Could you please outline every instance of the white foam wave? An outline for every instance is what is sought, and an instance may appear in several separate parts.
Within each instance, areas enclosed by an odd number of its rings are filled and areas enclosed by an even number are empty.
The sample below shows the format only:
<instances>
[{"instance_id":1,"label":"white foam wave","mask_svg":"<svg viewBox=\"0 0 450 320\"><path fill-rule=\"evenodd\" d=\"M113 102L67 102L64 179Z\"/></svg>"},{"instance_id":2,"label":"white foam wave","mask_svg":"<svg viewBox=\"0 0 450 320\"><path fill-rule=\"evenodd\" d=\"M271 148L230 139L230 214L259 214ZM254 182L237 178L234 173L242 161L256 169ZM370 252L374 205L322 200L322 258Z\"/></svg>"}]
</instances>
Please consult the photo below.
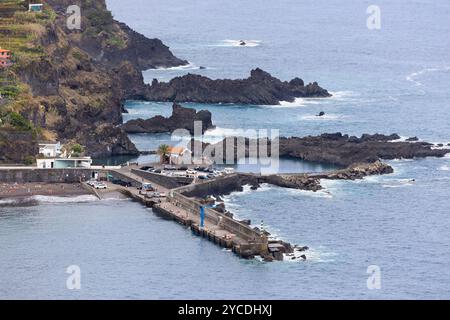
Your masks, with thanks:
<instances>
[{"instance_id":1,"label":"white foam wave","mask_svg":"<svg viewBox=\"0 0 450 320\"><path fill-rule=\"evenodd\" d=\"M439 167L439 170L444 171L450 171L450 167L447 165L443 165Z\"/></svg>"},{"instance_id":2,"label":"white foam wave","mask_svg":"<svg viewBox=\"0 0 450 320\"><path fill-rule=\"evenodd\" d=\"M16 203L17 201L13 199L0 199L0 206L3 205L7 205Z\"/></svg>"},{"instance_id":3,"label":"white foam wave","mask_svg":"<svg viewBox=\"0 0 450 320\"><path fill-rule=\"evenodd\" d=\"M407 76L406 75L406 80L413 83L418 86L422 86L422 84L420 81L416 80L421 76L427 73L440 72L445 72L450 71L450 67L445 67L443 68L426 68L416 72L413 72Z\"/></svg>"},{"instance_id":4,"label":"white foam wave","mask_svg":"<svg viewBox=\"0 0 450 320\"><path fill-rule=\"evenodd\" d=\"M35 200L40 203L72 203L87 202L98 201L99 199L93 195L82 195L73 197L53 196L47 196L38 195L30 197L33 200Z\"/></svg>"},{"instance_id":5,"label":"white foam wave","mask_svg":"<svg viewBox=\"0 0 450 320\"><path fill-rule=\"evenodd\" d=\"M387 188L398 188L402 187L413 186L417 180L409 178L404 179L388 179L384 181L383 182L382 187Z\"/></svg>"},{"instance_id":6,"label":"white foam wave","mask_svg":"<svg viewBox=\"0 0 450 320\"><path fill-rule=\"evenodd\" d=\"M268 105L263 107L278 108L285 108L300 107L304 107L308 105L316 105L321 103L322 101L317 100L320 98L294 98L296 99L292 102L286 101L280 101L280 105ZM325 98L323 99L327 99L329 98Z\"/></svg>"},{"instance_id":7,"label":"white foam wave","mask_svg":"<svg viewBox=\"0 0 450 320\"><path fill-rule=\"evenodd\" d=\"M327 199L334 198L330 190L324 189L317 191L314 192L314 191L295 189L291 189L287 188L286 191L288 193L295 196L297 195L301 196L305 196L319 198L329 198Z\"/></svg>"},{"instance_id":8,"label":"white foam wave","mask_svg":"<svg viewBox=\"0 0 450 320\"><path fill-rule=\"evenodd\" d=\"M153 71L165 71L182 70L197 70L201 68L199 67L194 64L190 62L186 65L178 66L174 67L170 67L166 68L167 67L161 67L154 69L151 70Z\"/></svg>"},{"instance_id":9,"label":"white foam wave","mask_svg":"<svg viewBox=\"0 0 450 320\"><path fill-rule=\"evenodd\" d=\"M308 250L302 251L296 250L291 254L286 254L282 257L284 262L304 262L301 256L303 255L307 258L305 262L334 262L337 254L333 252L327 252L321 248L315 249L317 248L308 248Z\"/></svg>"},{"instance_id":10,"label":"white foam wave","mask_svg":"<svg viewBox=\"0 0 450 320\"><path fill-rule=\"evenodd\" d=\"M335 91L337 92L330 91L330 93L333 96L327 99L334 100L343 100L349 98L358 96L358 94L353 91Z\"/></svg>"},{"instance_id":11,"label":"white foam wave","mask_svg":"<svg viewBox=\"0 0 450 320\"><path fill-rule=\"evenodd\" d=\"M228 40L224 40L219 44L214 46L223 47L256 47L261 45L262 41L260 40L246 40L244 39L240 40L236 40L226 39ZM243 41L245 42L245 45L241 45L242 40Z\"/></svg>"},{"instance_id":12,"label":"white foam wave","mask_svg":"<svg viewBox=\"0 0 450 320\"><path fill-rule=\"evenodd\" d=\"M314 105L332 103L336 101L345 101L350 100L357 96L356 92L350 91L338 91L334 92L329 92L333 95L331 97L323 98L304 98L300 97L296 98L293 102L285 101L280 101L280 105L267 105L263 107L276 108L285 108L300 107L304 107L310 105Z\"/></svg>"},{"instance_id":13,"label":"white foam wave","mask_svg":"<svg viewBox=\"0 0 450 320\"><path fill-rule=\"evenodd\" d=\"M301 120L310 121L332 121L341 120L345 118L345 116L334 114L326 114L322 116L313 115L309 115L301 116L300 118Z\"/></svg>"},{"instance_id":14,"label":"white foam wave","mask_svg":"<svg viewBox=\"0 0 450 320\"><path fill-rule=\"evenodd\" d=\"M433 143L434 145L430 148L432 149L436 149L440 150L444 149L448 149L450 148L449 146L449 142L446 142L442 143L438 142L437 143ZM439 144L442 144L442 146L439 146Z\"/></svg>"}]
</instances>

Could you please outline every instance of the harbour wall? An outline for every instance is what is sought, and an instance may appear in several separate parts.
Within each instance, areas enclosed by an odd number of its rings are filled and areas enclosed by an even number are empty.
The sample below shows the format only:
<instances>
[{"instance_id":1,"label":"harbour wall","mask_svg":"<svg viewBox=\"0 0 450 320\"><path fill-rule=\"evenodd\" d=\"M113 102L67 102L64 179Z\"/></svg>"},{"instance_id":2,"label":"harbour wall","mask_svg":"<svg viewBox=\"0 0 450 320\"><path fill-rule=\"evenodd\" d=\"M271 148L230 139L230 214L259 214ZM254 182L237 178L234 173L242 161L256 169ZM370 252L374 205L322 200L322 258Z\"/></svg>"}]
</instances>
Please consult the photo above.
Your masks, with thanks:
<instances>
[{"instance_id":1,"label":"harbour wall","mask_svg":"<svg viewBox=\"0 0 450 320\"><path fill-rule=\"evenodd\" d=\"M53 169L48 169L28 168L20 169L14 168L16 169L0 169L0 181L7 183L29 183L33 182L50 183L74 183L88 180L92 177L92 173L96 170L75 168Z\"/></svg>"},{"instance_id":2,"label":"harbour wall","mask_svg":"<svg viewBox=\"0 0 450 320\"><path fill-rule=\"evenodd\" d=\"M164 187L168 189L173 189L182 186L190 184L193 182L193 178L185 177L176 177L159 174L146 171L138 169L132 169L131 172L136 175L145 179L151 181Z\"/></svg>"}]
</instances>

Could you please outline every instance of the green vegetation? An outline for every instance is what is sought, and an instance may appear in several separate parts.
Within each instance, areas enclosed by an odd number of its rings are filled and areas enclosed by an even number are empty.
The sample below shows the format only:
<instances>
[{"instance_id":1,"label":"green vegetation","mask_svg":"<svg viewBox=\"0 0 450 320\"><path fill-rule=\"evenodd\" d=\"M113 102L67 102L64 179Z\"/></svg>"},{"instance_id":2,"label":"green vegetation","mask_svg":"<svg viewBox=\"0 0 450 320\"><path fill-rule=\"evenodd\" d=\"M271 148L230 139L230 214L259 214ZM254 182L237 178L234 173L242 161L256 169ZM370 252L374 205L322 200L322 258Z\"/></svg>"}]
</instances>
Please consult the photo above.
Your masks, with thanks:
<instances>
[{"instance_id":1,"label":"green vegetation","mask_svg":"<svg viewBox=\"0 0 450 320\"><path fill-rule=\"evenodd\" d=\"M166 144L161 144L158 148L157 152L160 157L161 164L162 163L167 163L169 153L170 149L170 146Z\"/></svg>"},{"instance_id":2,"label":"green vegetation","mask_svg":"<svg viewBox=\"0 0 450 320\"><path fill-rule=\"evenodd\" d=\"M27 12L28 1L18 0L0 0L0 12L2 12L2 17L0 20L0 48L12 51L12 56L11 60L13 64L7 68L0 69L0 93L2 98L0 101L0 128L3 129L21 131L32 131L34 136L39 135L40 129L33 126L31 122L23 116L27 114L24 110L30 106L30 96L26 85L21 82L18 76L22 68L34 61L42 58L45 54L45 48L39 45L36 40L46 32L45 27L50 23L56 19L56 13L48 6L44 5L43 12Z\"/></svg>"},{"instance_id":3,"label":"green vegetation","mask_svg":"<svg viewBox=\"0 0 450 320\"><path fill-rule=\"evenodd\" d=\"M14 129L21 131L31 131L33 128L32 124L19 113L15 112L9 112L1 116L0 114L1 123L3 126L8 125Z\"/></svg>"},{"instance_id":4,"label":"green vegetation","mask_svg":"<svg viewBox=\"0 0 450 320\"><path fill-rule=\"evenodd\" d=\"M31 165L35 162L35 158L32 156L25 156L23 162L26 166L30 166Z\"/></svg>"},{"instance_id":5,"label":"green vegetation","mask_svg":"<svg viewBox=\"0 0 450 320\"><path fill-rule=\"evenodd\" d=\"M105 30L109 30L111 27L111 23L113 19L111 12L107 11L102 11L94 10L89 13L87 18L88 18L91 27L98 33Z\"/></svg>"},{"instance_id":6,"label":"green vegetation","mask_svg":"<svg viewBox=\"0 0 450 320\"><path fill-rule=\"evenodd\" d=\"M83 155L85 151L85 147L76 142L68 142L70 143L66 143L62 148L63 152L65 152L67 156L78 157Z\"/></svg>"},{"instance_id":7,"label":"green vegetation","mask_svg":"<svg viewBox=\"0 0 450 320\"><path fill-rule=\"evenodd\" d=\"M111 35L109 39L107 39L106 43L111 46L113 46L121 49L125 48L127 44L125 40L121 37L118 35L114 34L112 35Z\"/></svg>"}]
</instances>

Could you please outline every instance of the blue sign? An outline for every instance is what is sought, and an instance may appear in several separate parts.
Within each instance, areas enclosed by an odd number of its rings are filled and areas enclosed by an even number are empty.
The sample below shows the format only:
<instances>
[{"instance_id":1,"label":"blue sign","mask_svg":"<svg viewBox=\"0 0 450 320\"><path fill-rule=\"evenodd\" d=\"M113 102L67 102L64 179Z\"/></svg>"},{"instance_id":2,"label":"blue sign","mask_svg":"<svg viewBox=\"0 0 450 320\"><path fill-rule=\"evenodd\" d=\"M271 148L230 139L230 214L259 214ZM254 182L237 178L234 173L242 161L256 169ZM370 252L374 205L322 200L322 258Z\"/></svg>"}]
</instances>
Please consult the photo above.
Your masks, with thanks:
<instances>
[{"instance_id":1,"label":"blue sign","mask_svg":"<svg viewBox=\"0 0 450 320\"><path fill-rule=\"evenodd\" d=\"M204 223L205 213L204 208L202 205L200 208L200 227L202 228L204 227Z\"/></svg>"}]
</instances>

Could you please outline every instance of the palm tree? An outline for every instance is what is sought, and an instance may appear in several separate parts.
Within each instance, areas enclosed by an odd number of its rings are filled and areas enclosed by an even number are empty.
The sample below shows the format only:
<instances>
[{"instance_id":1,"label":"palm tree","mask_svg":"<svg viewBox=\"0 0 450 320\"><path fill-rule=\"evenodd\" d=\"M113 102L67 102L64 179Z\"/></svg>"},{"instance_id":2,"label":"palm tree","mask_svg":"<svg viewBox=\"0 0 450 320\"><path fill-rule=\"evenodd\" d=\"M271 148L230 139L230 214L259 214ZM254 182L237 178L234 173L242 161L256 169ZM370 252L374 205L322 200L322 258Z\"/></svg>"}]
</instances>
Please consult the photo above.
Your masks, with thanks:
<instances>
[{"instance_id":1,"label":"palm tree","mask_svg":"<svg viewBox=\"0 0 450 320\"><path fill-rule=\"evenodd\" d=\"M170 146L166 144L161 144L158 148L157 152L160 157L160 159L161 163L165 163L169 154L170 150Z\"/></svg>"}]
</instances>

